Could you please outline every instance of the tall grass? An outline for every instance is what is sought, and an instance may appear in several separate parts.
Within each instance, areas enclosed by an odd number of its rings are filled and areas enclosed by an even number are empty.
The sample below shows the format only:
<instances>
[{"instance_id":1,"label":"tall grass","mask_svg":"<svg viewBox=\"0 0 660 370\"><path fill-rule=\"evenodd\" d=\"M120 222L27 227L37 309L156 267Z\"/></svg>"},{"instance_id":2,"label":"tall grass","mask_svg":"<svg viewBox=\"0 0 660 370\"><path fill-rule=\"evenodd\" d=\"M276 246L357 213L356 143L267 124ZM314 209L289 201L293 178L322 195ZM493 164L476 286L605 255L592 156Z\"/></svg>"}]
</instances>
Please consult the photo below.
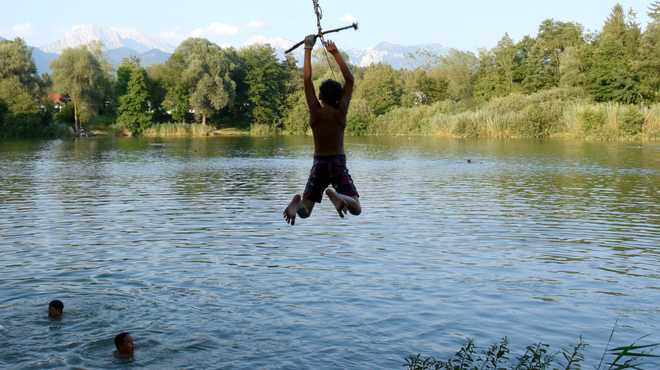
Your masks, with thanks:
<instances>
[{"instance_id":1,"label":"tall grass","mask_svg":"<svg viewBox=\"0 0 660 370\"><path fill-rule=\"evenodd\" d=\"M109 126L108 125L107 131L109 136L132 136L132 132L123 124L114 124Z\"/></svg>"},{"instance_id":2,"label":"tall grass","mask_svg":"<svg viewBox=\"0 0 660 370\"><path fill-rule=\"evenodd\" d=\"M163 124L155 124L144 130L140 136L145 137L187 137L210 136L216 131L214 126L198 124L194 123L190 124L184 123L165 123ZM111 136L132 136L131 132L124 124L115 124L108 127L108 134Z\"/></svg>"},{"instance_id":3,"label":"tall grass","mask_svg":"<svg viewBox=\"0 0 660 370\"><path fill-rule=\"evenodd\" d=\"M189 124L185 123L166 123L164 124L156 124L151 126L144 131L140 136L147 137L188 137L211 136L215 131L215 127L210 125L205 125L193 123Z\"/></svg>"},{"instance_id":4,"label":"tall grass","mask_svg":"<svg viewBox=\"0 0 660 370\"><path fill-rule=\"evenodd\" d=\"M650 106L609 103L595 103L588 98L578 89L555 88L527 95L514 93L507 96L493 99L478 106L470 107L464 104L447 101L428 106L416 106L408 108L398 108L376 118L366 130L366 134L379 135L413 135L459 137L551 137L556 136L601 139L617 139L660 138L660 104Z\"/></svg>"},{"instance_id":5,"label":"tall grass","mask_svg":"<svg viewBox=\"0 0 660 370\"><path fill-rule=\"evenodd\" d=\"M250 134L256 136L266 136L275 135L280 133L280 130L276 127L272 125L253 123L252 123L249 130Z\"/></svg>"}]
</instances>

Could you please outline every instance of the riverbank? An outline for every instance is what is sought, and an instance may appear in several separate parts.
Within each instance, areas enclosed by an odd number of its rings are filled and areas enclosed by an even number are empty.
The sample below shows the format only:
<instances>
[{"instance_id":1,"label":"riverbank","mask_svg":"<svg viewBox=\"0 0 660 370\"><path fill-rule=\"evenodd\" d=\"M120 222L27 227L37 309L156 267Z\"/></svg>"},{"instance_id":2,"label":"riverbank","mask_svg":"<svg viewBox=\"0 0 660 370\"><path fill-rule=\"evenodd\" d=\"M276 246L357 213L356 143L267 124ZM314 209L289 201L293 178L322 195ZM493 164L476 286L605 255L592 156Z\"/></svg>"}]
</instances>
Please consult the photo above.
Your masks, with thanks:
<instances>
[{"instance_id":1,"label":"riverbank","mask_svg":"<svg viewBox=\"0 0 660 370\"><path fill-rule=\"evenodd\" d=\"M629 105L614 103L598 103L584 97L580 90L562 89L552 89L529 95L519 94L512 94L506 97L493 99L486 103L470 108L459 102L446 101L427 106L416 106L408 108L398 108L376 118L366 126L365 133L375 135L408 135L454 137L515 138L560 137L624 140L637 139L660 139L660 105Z\"/></svg>"},{"instance_id":2,"label":"riverbank","mask_svg":"<svg viewBox=\"0 0 660 370\"><path fill-rule=\"evenodd\" d=\"M532 94L512 94L480 104L450 101L444 101L429 105L396 108L377 117L358 99L352 104L347 117L346 135L454 137L461 138L574 138L596 140L637 140L660 139L660 104L648 105L640 104L598 103L585 96L582 90L556 88ZM270 136L284 134L311 134L308 123L306 128L300 127L293 132L278 128L275 124L253 124L243 130L225 123L219 127L194 123L162 123L152 125L139 135L145 137L187 137L241 135ZM88 134L96 136L132 136L130 130L123 125L110 123L105 117L93 117L84 126Z\"/></svg>"}]
</instances>

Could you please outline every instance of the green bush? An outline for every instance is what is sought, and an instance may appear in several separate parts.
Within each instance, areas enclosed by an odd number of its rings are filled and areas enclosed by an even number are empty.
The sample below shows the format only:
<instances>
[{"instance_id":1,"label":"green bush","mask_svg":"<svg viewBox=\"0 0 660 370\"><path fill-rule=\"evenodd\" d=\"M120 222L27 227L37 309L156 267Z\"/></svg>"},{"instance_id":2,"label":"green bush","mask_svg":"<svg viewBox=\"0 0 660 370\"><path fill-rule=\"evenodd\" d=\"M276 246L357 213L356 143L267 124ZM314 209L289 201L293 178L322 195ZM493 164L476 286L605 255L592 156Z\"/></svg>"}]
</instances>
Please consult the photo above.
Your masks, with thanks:
<instances>
[{"instance_id":1,"label":"green bush","mask_svg":"<svg viewBox=\"0 0 660 370\"><path fill-rule=\"evenodd\" d=\"M582 129L586 135L591 135L600 132L604 125L606 121L607 117L606 111L598 107L593 107L588 109L583 112L582 123Z\"/></svg>"},{"instance_id":2,"label":"green bush","mask_svg":"<svg viewBox=\"0 0 660 370\"><path fill-rule=\"evenodd\" d=\"M108 127L108 135L111 136L132 136L132 134L131 130L121 123L117 123Z\"/></svg>"},{"instance_id":3,"label":"green bush","mask_svg":"<svg viewBox=\"0 0 660 370\"><path fill-rule=\"evenodd\" d=\"M54 121L58 123L74 123L75 121L75 112L73 104L67 104L62 106L60 111L54 115Z\"/></svg>"},{"instance_id":4,"label":"green bush","mask_svg":"<svg viewBox=\"0 0 660 370\"><path fill-rule=\"evenodd\" d=\"M290 97L294 102L291 109L288 112L283 119L284 126L287 132L293 134L305 134L309 132L310 128L309 122L310 120L310 115L309 110L304 93L304 91L298 91Z\"/></svg>"},{"instance_id":5,"label":"green bush","mask_svg":"<svg viewBox=\"0 0 660 370\"><path fill-rule=\"evenodd\" d=\"M644 114L642 114L638 108L634 105L629 105L624 114L620 122L619 128L621 132L625 135L630 136L634 136L640 133L645 120Z\"/></svg>"},{"instance_id":6,"label":"green bush","mask_svg":"<svg viewBox=\"0 0 660 370\"><path fill-rule=\"evenodd\" d=\"M5 136L19 138L25 138L38 137L44 135L44 127L41 118L38 114L21 114L5 113L2 118L2 130Z\"/></svg>"},{"instance_id":7,"label":"green bush","mask_svg":"<svg viewBox=\"0 0 660 370\"><path fill-rule=\"evenodd\" d=\"M452 131L452 135L459 137L479 137L478 125L475 119L477 115L468 113L459 115L456 120Z\"/></svg>"},{"instance_id":8,"label":"green bush","mask_svg":"<svg viewBox=\"0 0 660 370\"><path fill-rule=\"evenodd\" d=\"M366 133L374 118L370 107L367 101L364 99L357 98L352 101L351 102L347 116L347 120L346 133L361 135Z\"/></svg>"}]
</instances>

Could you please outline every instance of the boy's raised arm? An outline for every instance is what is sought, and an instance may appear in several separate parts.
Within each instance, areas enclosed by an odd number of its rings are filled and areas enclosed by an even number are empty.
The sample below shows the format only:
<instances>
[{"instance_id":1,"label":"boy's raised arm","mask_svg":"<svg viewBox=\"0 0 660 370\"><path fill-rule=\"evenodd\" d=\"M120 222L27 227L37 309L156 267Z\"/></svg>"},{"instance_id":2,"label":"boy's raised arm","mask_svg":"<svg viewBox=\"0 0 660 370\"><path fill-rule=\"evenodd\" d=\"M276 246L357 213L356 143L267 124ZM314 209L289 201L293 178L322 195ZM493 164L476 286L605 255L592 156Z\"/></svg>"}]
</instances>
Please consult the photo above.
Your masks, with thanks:
<instances>
[{"instance_id":1,"label":"boy's raised arm","mask_svg":"<svg viewBox=\"0 0 660 370\"><path fill-rule=\"evenodd\" d=\"M316 35L308 35L305 39L305 46L304 69L304 85L306 100L310 109L310 112L321 108L320 102L319 102L317 96L316 98L315 90L312 79L312 75L311 58L312 50L316 42Z\"/></svg>"},{"instance_id":2,"label":"boy's raised arm","mask_svg":"<svg viewBox=\"0 0 660 370\"><path fill-rule=\"evenodd\" d=\"M352 95L354 84L354 78L352 73L350 69L343 59L336 46L334 42L328 39L327 46L327 51L332 54L339 66L345 81L341 98L339 102L339 106L346 112L347 112L350 102Z\"/></svg>"}]
</instances>

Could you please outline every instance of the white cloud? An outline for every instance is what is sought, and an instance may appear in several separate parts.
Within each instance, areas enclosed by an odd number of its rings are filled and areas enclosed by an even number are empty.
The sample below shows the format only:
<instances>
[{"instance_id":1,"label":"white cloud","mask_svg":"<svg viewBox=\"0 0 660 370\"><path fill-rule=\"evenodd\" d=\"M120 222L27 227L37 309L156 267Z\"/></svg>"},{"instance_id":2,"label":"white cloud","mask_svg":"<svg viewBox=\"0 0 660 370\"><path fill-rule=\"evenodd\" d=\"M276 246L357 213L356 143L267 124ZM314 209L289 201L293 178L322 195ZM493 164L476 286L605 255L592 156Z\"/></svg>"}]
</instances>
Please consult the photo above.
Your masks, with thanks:
<instances>
[{"instance_id":1,"label":"white cloud","mask_svg":"<svg viewBox=\"0 0 660 370\"><path fill-rule=\"evenodd\" d=\"M29 22L22 24L18 24L13 27L13 31L19 36L26 36L34 34L34 29L31 23Z\"/></svg>"},{"instance_id":2,"label":"white cloud","mask_svg":"<svg viewBox=\"0 0 660 370\"><path fill-rule=\"evenodd\" d=\"M202 36L205 32L205 30L201 28L199 28L193 31L188 34L189 37L197 37Z\"/></svg>"},{"instance_id":3,"label":"white cloud","mask_svg":"<svg viewBox=\"0 0 660 370\"><path fill-rule=\"evenodd\" d=\"M180 33L182 28L178 27L174 27L171 31L167 31L161 32L158 36L160 39L165 40L171 40L180 41L182 40L186 37Z\"/></svg>"},{"instance_id":4,"label":"white cloud","mask_svg":"<svg viewBox=\"0 0 660 370\"><path fill-rule=\"evenodd\" d=\"M81 25L74 25L71 30L71 32L75 31L76 29L82 27Z\"/></svg>"},{"instance_id":5,"label":"white cloud","mask_svg":"<svg viewBox=\"0 0 660 370\"><path fill-rule=\"evenodd\" d=\"M259 21L250 21L250 22L246 24L243 28L248 29L259 29L266 28L267 26L267 24L263 22Z\"/></svg>"},{"instance_id":6,"label":"white cloud","mask_svg":"<svg viewBox=\"0 0 660 370\"><path fill-rule=\"evenodd\" d=\"M354 23L358 21L357 20L353 15L349 14L345 14L344 17L341 18L341 22L342 21L350 23Z\"/></svg>"},{"instance_id":7,"label":"white cloud","mask_svg":"<svg viewBox=\"0 0 660 370\"><path fill-rule=\"evenodd\" d=\"M239 27L231 26L227 24L217 23L211 23L213 24L209 25L207 29L212 32L218 35L234 35L239 33Z\"/></svg>"}]
</instances>

